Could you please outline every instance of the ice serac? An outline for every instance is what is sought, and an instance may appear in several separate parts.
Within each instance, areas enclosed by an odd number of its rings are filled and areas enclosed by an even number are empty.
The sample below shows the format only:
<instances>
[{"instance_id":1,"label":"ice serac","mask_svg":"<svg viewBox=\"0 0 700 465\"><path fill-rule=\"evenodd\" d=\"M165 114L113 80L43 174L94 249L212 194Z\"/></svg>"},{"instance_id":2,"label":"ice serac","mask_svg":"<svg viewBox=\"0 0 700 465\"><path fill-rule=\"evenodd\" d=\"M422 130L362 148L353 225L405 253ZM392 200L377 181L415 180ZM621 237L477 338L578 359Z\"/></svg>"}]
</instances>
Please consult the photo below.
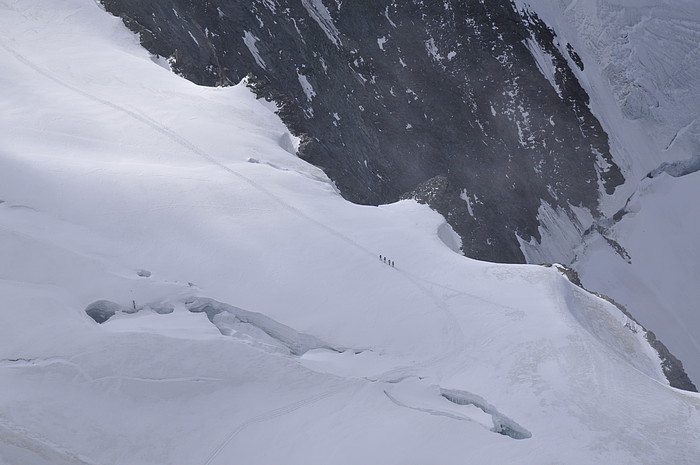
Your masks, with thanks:
<instances>
[{"instance_id":1,"label":"ice serac","mask_svg":"<svg viewBox=\"0 0 700 465\"><path fill-rule=\"evenodd\" d=\"M298 155L324 169L348 200L369 205L394 201L406 194L420 199L426 182L438 177L451 186L437 202L427 202L444 215L461 238L465 255L491 261L524 262L517 238L540 240L537 212L543 202L566 211L576 205L598 216L600 190L610 193L624 180L610 155L608 138L589 108L589 98L568 65L584 66L571 44L565 44L533 13L518 12L509 0L424 2L355 2L264 0L190 2L185 0L101 0L109 12L122 17L126 25L140 34L142 44L153 53L168 58L174 71L201 85L220 85L237 81L249 74L249 83L259 96L277 101L281 118L294 133L304 138ZM464 191L471 196L468 203L458 194Z\"/></svg>"}]
</instances>

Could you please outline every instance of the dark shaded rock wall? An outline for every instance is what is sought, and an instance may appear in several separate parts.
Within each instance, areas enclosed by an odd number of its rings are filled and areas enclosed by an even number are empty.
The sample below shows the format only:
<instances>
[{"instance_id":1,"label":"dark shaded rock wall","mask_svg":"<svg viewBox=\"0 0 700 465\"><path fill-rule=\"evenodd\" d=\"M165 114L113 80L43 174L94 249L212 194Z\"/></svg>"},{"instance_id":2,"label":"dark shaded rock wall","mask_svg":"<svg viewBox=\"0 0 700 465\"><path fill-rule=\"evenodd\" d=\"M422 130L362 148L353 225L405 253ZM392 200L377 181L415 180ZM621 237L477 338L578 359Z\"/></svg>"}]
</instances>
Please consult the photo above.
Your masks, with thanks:
<instances>
[{"instance_id":1,"label":"dark shaded rock wall","mask_svg":"<svg viewBox=\"0 0 700 465\"><path fill-rule=\"evenodd\" d=\"M443 213L462 238L464 254L487 261L524 262L515 236L538 237L537 211L541 201L564 207L571 205L588 207L596 216L601 188L610 192L623 180L610 155L607 136L589 110L588 97L569 68L567 59L583 70L583 64L569 44L558 44L555 34L532 14L516 11L510 0L389 1L283 0L102 0L107 10L122 17L127 26L140 33L142 44L153 53L170 58L174 71L203 86L236 83L249 74L251 87L260 95L280 103L280 115L294 133L306 136L299 156L324 169L350 201L371 204L390 202L412 192ZM435 178L445 185L438 203L424 197L419 186ZM532 55L533 44L552 64L548 81Z\"/></svg>"}]
</instances>

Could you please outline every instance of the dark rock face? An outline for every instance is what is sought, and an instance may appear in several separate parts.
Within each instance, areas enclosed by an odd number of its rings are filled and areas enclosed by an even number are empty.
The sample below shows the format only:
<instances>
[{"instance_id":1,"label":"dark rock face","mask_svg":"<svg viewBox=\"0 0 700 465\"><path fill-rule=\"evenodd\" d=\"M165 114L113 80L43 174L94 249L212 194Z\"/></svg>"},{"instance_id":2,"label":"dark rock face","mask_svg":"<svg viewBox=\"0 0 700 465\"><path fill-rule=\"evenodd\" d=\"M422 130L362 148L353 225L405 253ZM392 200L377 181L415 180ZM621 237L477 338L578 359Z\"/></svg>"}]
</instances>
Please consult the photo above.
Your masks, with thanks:
<instances>
[{"instance_id":1,"label":"dark rock face","mask_svg":"<svg viewBox=\"0 0 700 465\"><path fill-rule=\"evenodd\" d=\"M465 255L489 261L524 262L515 234L527 240L538 235L537 211L542 201L566 208L570 205L588 207L596 217L600 187L610 192L624 180L610 155L607 136L588 108L588 97L570 69L566 56L582 70L584 64L569 44L559 44L553 31L531 13L516 11L510 0L446 0L442 2L377 0L362 2L319 0L101 0L109 12L122 17L127 26L140 34L142 43L150 52L169 58L174 71L203 86L235 83L246 76L257 95L276 101L281 106L280 115L292 132L305 137L299 156L324 169L350 201L371 204L391 202L406 194L421 198L443 214L462 238ZM445 186L441 195L431 200L424 195L425 181L437 179Z\"/></svg>"},{"instance_id":2,"label":"dark rock face","mask_svg":"<svg viewBox=\"0 0 700 465\"><path fill-rule=\"evenodd\" d=\"M655 334L652 331L646 330L646 337L651 346L657 351L661 360L662 369L671 386L676 388L693 392L698 392L697 388L687 375L680 360L674 356L662 342L656 338Z\"/></svg>"}]
</instances>

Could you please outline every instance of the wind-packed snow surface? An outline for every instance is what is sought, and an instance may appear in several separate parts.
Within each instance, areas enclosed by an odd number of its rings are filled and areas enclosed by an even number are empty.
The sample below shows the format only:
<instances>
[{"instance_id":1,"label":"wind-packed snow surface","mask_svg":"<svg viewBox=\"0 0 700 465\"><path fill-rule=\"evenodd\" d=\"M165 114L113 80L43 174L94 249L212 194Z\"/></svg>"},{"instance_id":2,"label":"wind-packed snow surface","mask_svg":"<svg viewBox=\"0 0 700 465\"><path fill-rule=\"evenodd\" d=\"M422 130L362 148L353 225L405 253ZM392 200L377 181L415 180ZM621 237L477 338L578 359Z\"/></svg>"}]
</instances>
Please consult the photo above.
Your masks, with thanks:
<instances>
[{"instance_id":1,"label":"wind-packed snow surface","mask_svg":"<svg viewBox=\"0 0 700 465\"><path fill-rule=\"evenodd\" d=\"M668 387L656 356L634 324L610 304L574 286L553 268L486 264L453 253L454 236L439 215L410 200L374 208L344 202L322 172L294 157L294 141L268 106L255 100L245 86L203 89L175 76L146 54L121 24L90 0L21 0L0 2L0 297L0 464L126 464L591 463L697 463L700 459L700 396Z\"/></svg>"},{"instance_id":2,"label":"wind-packed snow surface","mask_svg":"<svg viewBox=\"0 0 700 465\"><path fill-rule=\"evenodd\" d=\"M700 169L700 37L700 6L696 0L616 0L582 1L518 0L519 7L534 11L557 32L556 45L563 50L571 43L585 65L585 69L578 69L572 58L570 65L591 97L591 108L610 137L612 154L628 181L612 195L602 197L603 209L609 218L622 221L592 225L591 218L571 218L544 205L540 211L543 241L534 247L527 243L523 248L529 262L552 261L566 262L578 271L585 287L607 294L626 306L639 321L654 332L683 363L689 377L697 383L700 379L700 315L697 305L700 252L697 243L700 227L695 199L700 196L700 178L694 173ZM581 242L581 236L587 229L588 233ZM615 249L607 246L615 240Z\"/></svg>"}]
</instances>

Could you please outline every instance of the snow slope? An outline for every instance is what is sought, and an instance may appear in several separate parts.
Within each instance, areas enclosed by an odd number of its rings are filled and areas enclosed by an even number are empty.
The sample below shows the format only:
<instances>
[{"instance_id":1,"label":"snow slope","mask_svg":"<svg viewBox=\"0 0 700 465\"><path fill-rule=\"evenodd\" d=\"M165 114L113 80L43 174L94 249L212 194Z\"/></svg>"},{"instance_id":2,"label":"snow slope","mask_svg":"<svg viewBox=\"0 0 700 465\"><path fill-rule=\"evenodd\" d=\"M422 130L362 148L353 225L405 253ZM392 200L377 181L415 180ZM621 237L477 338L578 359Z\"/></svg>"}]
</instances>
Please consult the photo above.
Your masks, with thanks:
<instances>
[{"instance_id":1,"label":"snow slope","mask_svg":"<svg viewBox=\"0 0 700 465\"><path fill-rule=\"evenodd\" d=\"M591 107L610 137L613 156L624 172L627 182L611 196L603 196L604 211L609 218L627 205L630 212L619 225L600 224L606 237L615 241L626 250L630 260L617 254L595 230L580 244L581 234L591 226L592 219L572 219L543 205L540 211L543 243L523 245L530 262L555 261L566 262L578 271L586 287L609 295L626 306L639 321L657 334L683 363L691 379L700 381L700 315L697 310L697 283L700 254L695 239L700 233L695 201L700 192L697 174L672 179L665 175L649 180L646 175L670 163L698 169L700 159L700 47L700 8L695 0L618 0L582 1L518 0L519 7L533 10L556 31L564 56L569 42L584 61L585 69L580 71L571 60L570 65L591 97Z\"/></svg>"},{"instance_id":2,"label":"snow slope","mask_svg":"<svg viewBox=\"0 0 700 465\"><path fill-rule=\"evenodd\" d=\"M700 379L700 313L697 308L700 296L697 280L700 275L700 258L697 251L697 238L700 231L700 209L696 202L687 200L700 197L700 172L674 179L665 173L655 179L646 179L627 205L628 213L614 229L614 236L632 258L628 263L598 237L589 240L577 266L582 280L588 287L613 296L634 313L643 325L652 329L661 340L666 342L671 351L682 360L686 371L692 379Z\"/></svg>"},{"instance_id":3,"label":"snow slope","mask_svg":"<svg viewBox=\"0 0 700 465\"><path fill-rule=\"evenodd\" d=\"M411 200L374 208L344 202L323 173L293 156L294 141L268 106L255 100L244 85L217 89L197 87L162 68L138 46L136 39L91 0L1 0L0 5L0 201L0 328L0 464L113 464L444 463L697 463L700 457L700 396L667 387L656 355L633 324L613 306L573 286L553 268L483 264L455 254L441 239L449 236L442 217ZM99 325L84 312L89 305L116 314ZM379 260L380 253L395 261L394 268Z\"/></svg>"}]
</instances>

